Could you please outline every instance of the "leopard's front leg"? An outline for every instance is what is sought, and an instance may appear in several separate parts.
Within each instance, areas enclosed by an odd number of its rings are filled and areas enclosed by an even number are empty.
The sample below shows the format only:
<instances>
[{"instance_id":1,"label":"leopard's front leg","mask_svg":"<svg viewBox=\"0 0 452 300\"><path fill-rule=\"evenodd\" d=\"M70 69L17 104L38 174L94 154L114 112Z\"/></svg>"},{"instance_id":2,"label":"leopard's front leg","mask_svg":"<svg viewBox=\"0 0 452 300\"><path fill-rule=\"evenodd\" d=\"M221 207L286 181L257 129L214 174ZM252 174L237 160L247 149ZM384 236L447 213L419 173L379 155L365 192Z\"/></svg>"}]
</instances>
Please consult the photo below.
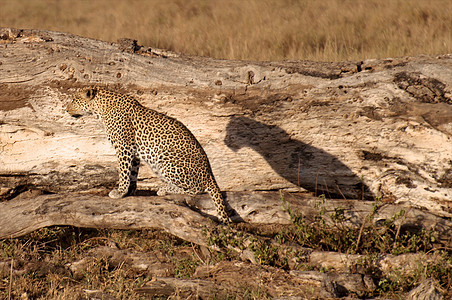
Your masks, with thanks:
<instances>
[{"instance_id":1,"label":"leopard's front leg","mask_svg":"<svg viewBox=\"0 0 452 300\"><path fill-rule=\"evenodd\" d=\"M118 159L119 169L119 181L118 188L113 190L109 192L109 197L114 198L121 198L136 190L136 180L138 172L139 164L139 158L136 157L136 152L134 148L130 147L119 146L115 147Z\"/></svg>"}]
</instances>

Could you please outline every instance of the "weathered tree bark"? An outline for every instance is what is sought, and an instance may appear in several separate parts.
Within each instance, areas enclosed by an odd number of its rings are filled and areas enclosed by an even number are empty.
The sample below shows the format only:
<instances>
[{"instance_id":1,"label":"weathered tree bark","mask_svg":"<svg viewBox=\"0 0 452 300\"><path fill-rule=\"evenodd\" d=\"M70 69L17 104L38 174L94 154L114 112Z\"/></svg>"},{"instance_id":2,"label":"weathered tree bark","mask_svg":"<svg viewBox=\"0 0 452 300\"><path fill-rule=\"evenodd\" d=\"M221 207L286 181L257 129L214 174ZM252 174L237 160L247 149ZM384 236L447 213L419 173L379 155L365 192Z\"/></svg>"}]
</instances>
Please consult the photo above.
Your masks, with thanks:
<instances>
[{"instance_id":1,"label":"weathered tree bark","mask_svg":"<svg viewBox=\"0 0 452 300\"><path fill-rule=\"evenodd\" d=\"M4 195L12 194L24 188L33 187L53 192L78 191L114 185L117 179L115 156L98 121L90 116L75 121L64 110L71 93L81 86L99 84L135 95L144 105L178 118L195 134L207 152L220 187L227 191L244 191L281 189L306 190L332 198L373 199L380 196L385 202L399 202L425 208L440 216L452 216L452 56L420 57L340 63L296 62L261 62L229 61L187 56L144 48L128 40L115 44L54 32L3 28L0 32L0 184ZM141 188L154 189L159 183L149 169L142 168L139 184Z\"/></svg>"}]
</instances>

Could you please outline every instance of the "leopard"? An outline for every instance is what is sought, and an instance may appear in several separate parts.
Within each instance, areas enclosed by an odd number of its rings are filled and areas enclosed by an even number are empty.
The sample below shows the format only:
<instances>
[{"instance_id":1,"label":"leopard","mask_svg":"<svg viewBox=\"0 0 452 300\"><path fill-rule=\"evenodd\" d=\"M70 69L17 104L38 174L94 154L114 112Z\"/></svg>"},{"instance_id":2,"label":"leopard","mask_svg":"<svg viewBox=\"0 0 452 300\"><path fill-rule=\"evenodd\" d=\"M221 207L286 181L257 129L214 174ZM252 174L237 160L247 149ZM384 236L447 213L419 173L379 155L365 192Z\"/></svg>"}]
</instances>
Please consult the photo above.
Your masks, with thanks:
<instances>
[{"instance_id":1,"label":"leopard","mask_svg":"<svg viewBox=\"0 0 452 300\"><path fill-rule=\"evenodd\" d=\"M89 114L95 114L102 122L108 138L115 150L118 162L119 181L117 187L109 192L109 198L121 198L136 193L138 173L141 161L147 163L155 175L163 182L163 186L158 189L157 195L161 196L169 194L183 194L194 195L207 192L214 203L221 223L230 224L230 219L226 210L226 203L213 174L209 160L203 148L191 131L181 122L174 118L162 113L144 106L132 95L116 92L100 86L92 86L83 88L72 95L72 99L68 104L66 110L70 115L77 118Z\"/></svg>"}]
</instances>

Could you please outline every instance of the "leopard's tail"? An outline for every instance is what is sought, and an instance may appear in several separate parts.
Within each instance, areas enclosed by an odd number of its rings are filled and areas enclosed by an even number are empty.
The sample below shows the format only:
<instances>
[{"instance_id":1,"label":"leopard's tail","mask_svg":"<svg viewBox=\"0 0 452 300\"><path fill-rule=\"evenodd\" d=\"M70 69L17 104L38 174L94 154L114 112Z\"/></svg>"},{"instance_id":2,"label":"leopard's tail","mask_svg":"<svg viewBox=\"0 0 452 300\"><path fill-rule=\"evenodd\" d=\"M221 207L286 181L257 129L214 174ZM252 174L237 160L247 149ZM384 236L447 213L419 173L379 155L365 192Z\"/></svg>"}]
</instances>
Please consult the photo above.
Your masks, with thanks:
<instances>
[{"instance_id":1,"label":"leopard's tail","mask_svg":"<svg viewBox=\"0 0 452 300\"><path fill-rule=\"evenodd\" d=\"M230 222L230 220L226 210L226 203L224 198L215 180L212 176L208 183L206 188L206 192L210 195L216 207L220 221L225 224L231 223Z\"/></svg>"}]
</instances>

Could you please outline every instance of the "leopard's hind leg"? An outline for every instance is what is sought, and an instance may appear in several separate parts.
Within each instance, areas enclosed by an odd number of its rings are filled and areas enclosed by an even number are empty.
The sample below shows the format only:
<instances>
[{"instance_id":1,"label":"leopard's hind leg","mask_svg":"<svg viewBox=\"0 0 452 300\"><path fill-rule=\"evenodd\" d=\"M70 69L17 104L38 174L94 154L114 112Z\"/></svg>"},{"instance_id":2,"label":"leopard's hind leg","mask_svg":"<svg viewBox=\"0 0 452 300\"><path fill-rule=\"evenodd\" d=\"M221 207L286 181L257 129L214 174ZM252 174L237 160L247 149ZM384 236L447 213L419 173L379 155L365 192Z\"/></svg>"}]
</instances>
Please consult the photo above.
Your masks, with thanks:
<instances>
[{"instance_id":1,"label":"leopard's hind leg","mask_svg":"<svg viewBox=\"0 0 452 300\"><path fill-rule=\"evenodd\" d=\"M130 182L128 192L127 194L130 195L134 195L137 188L137 181L140 164L140 158L137 156L136 155L132 161L132 162L130 174Z\"/></svg>"}]
</instances>

